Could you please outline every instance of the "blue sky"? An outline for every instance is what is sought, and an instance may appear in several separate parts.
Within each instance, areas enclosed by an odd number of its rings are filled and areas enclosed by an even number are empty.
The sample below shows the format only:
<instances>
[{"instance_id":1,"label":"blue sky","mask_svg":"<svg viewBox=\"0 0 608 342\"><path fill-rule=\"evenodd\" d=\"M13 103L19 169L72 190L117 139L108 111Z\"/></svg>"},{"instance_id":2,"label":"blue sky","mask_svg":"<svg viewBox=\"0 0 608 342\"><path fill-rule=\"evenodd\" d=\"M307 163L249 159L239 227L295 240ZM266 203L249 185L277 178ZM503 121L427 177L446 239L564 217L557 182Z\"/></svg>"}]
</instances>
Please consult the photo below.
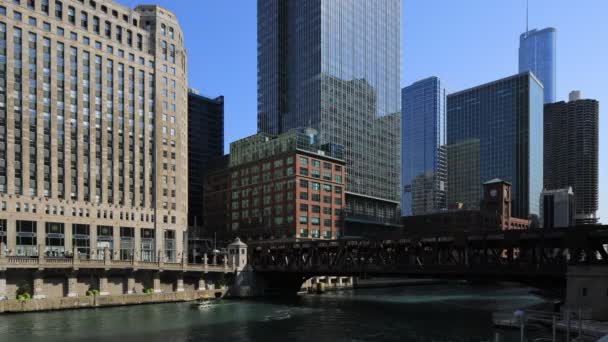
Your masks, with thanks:
<instances>
[{"instance_id":1,"label":"blue sky","mask_svg":"<svg viewBox=\"0 0 608 342\"><path fill-rule=\"evenodd\" d=\"M402 8L402 87L417 80L433 75L443 78L452 90L459 90L517 73L518 37L525 29L525 0L404 0ZM207 96L225 95L225 127L226 151L230 141L256 133L256 0L150 0L145 3L157 3L175 13L184 32L188 53L189 83ZM602 112L608 101L606 86L608 78L608 19L608 0L530 0L530 28L556 27L558 31L557 52L557 94L559 100L567 99L569 90L580 89L585 97L598 99L600 103L600 206L599 215L604 223L608 223L608 155L605 149L608 144L608 124ZM125 5L131 7L143 2L131 0L118 0Z\"/></svg>"}]
</instances>

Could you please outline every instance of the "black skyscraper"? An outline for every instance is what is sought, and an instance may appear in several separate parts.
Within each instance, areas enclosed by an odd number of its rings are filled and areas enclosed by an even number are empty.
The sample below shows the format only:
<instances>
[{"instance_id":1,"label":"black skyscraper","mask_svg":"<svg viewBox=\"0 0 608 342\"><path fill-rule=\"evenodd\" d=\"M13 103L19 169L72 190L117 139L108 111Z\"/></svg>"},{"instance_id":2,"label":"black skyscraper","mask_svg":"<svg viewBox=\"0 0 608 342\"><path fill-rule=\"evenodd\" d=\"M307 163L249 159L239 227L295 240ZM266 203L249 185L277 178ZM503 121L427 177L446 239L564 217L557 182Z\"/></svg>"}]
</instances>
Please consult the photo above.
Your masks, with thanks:
<instances>
[{"instance_id":1,"label":"black skyscraper","mask_svg":"<svg viewBox=\"0 0 608 342\"><path fill-rule=\"evenodd\" d=\"M188 156L189 160L188 185L188 223L190 226L197 225L201 225L203 221L202 215L203 211L203 185L208 163L212 159L219 157L223 155L224 136L224 100L222 95L213 99L202 96L193 90L189 90L188 95Z\"/></svg>"},{"instance_id":2,"label":"black skyscraper","mask_svg":"<svg viewBox=\"0 0 608 342\"><path fill-rule=\"evenodd\" d=\"M598 208L598 151L599 129L599 101L588 99L579 99L581 93L571 92L569 102L559 102L545 105L544 110L544 187L551 190L567 188L571 186L574 193L574 200L576 209L575 218L577 224L592 224L597 222L596 212Z\"/></svg>"}]
</instances>

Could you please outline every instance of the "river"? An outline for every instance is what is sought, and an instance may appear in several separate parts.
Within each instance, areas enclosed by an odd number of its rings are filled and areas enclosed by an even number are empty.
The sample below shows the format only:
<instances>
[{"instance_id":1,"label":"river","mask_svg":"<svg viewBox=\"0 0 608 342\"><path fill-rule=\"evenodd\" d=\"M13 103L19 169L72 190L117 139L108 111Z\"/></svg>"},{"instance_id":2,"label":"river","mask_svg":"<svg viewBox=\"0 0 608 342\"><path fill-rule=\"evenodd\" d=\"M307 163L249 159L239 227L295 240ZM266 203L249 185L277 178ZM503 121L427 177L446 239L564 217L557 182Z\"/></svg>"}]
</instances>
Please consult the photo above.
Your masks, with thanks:
<instances>
[{"instance_id":1,"label":"river","mask_svg":"<svg viewBox=\"0 0 608 342\"><path fill-rule=\"evenodd\" d=\"M177 303L6 315L0 316L0 342L57 341L309 341L427 341L431 342L466 341L494 341L496 332L492 325L492 311L512 311L520 307L543 302L529 293L530 289L511 285L476 286L455 283L451 284L332 292L321 295L307 295L291 299L271 300L224 300L207 310L191 309L189 303ZM518 333L501 331L501 342L518 341Z\"/></svg>"}]
</instances>

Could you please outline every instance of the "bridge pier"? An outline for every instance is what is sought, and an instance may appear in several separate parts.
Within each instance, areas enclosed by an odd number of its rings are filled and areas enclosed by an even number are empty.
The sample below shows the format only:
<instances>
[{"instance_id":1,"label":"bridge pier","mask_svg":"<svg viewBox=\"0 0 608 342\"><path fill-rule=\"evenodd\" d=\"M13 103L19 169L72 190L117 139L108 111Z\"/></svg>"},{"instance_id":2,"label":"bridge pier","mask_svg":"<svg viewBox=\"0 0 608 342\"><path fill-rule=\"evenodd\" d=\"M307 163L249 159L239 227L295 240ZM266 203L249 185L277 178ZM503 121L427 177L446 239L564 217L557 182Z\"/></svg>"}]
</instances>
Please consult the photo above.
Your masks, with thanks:
<instances>
[{"instance_id":1,"label":"bridge pier","mask_svg":"<svg viewBox=\"0 0 608 342\"><path fill-rule=\"evenodd\" d=\"M67 297L76 297L78 296L77 287L77 271L69 271L67 277Z\"/></svg>"}]
</instances>

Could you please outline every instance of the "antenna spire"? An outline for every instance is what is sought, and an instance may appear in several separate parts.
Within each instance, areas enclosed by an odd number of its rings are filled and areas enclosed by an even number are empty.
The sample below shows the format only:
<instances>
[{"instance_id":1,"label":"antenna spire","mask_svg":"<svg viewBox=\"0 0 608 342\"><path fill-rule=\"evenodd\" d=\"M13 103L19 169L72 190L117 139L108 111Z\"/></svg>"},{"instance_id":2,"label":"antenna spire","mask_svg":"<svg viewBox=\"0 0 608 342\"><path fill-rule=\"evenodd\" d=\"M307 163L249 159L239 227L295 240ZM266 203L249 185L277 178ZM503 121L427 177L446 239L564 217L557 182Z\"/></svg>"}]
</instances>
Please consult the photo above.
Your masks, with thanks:
<instances>
[{"instance_id":1,"label":"antenna spire","mask_svg":"<svg viewBox=\"0 0 608 342\"><path fill-rule=\"evenodd\" d=\"M526 36L528 35L529 27L529 0L526 0Z\"/></svg>"}]
</instances>

